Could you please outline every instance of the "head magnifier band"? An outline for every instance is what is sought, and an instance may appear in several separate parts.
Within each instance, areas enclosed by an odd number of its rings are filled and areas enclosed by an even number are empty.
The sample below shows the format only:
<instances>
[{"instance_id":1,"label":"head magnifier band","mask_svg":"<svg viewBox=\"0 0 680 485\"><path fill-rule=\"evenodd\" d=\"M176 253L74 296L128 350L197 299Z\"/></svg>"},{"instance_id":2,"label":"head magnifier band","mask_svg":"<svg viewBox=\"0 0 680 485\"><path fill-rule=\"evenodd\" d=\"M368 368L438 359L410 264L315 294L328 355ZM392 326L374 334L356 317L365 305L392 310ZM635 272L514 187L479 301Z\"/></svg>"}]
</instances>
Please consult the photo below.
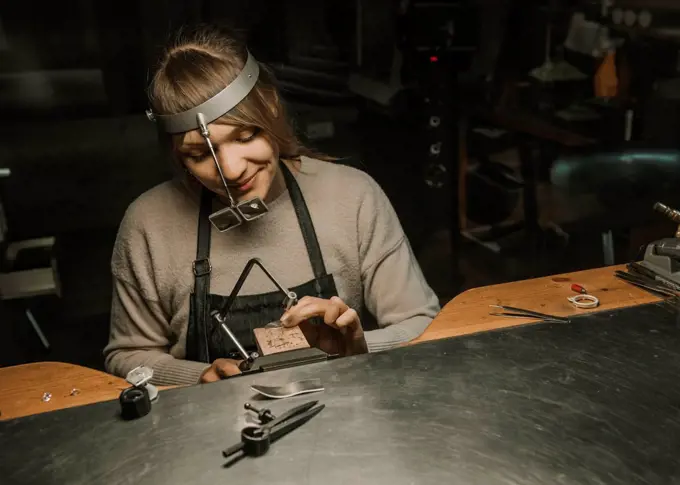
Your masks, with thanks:
<instances>
[{"instance_id":1,"label":"head magnifier band","mask_svg":"<svg viewBox=\"0 0 680 485\"><path fill-rule=\"evenodd\" d=\"M221 91L211 98L195 107L180 113L165 115L154 114L151 109L146 112L149 119L158 123L160 129L170 134L182 133L198 129L205 140L215 163L229 200L229 207L217 211L208 216L211 222L221 233L239 226L244 222L249 222L259 218L269 211L262 199L258 197L237 203L232 196L211 142L209 130L207 125L229 112L243 100L251 91L257 82L259 75L259 65L255 58L248 52L246 63L241 71L234 80Z\"/></svg>"},{"instance_id":2,"label":"head magnifier band","mask_svg":"<svg viewBox=\"0 0 680 485\"><path fill-rule=\"evenodd\" d=\"M180 113L164 115L156 114L151 110L146 111L147 117L151 120L157 122L160 128L167 133L174 134L186 132L201 128L197 120L197 115L201 114L206 123L210 123L232 110L249 94L257 82L260 70L257 60L248 52L246 63L241 71L234 80L216 95L195 107Z\"/></svg>"},{"instance_id":3,"label":"head magnifier band","mask_svg":"<svg viewBox=\"0 0 680 485\"><path fill-rule=\"evenodd\" d=\"M262 199L258 197L249 200L236 203L230 192L227 181L225 177L212 144L208 127L204 117L202 113L198 113L196 117L201 134L204 138L211 154L229 200L229 207L218 211L209 216L210 221L221 233L238 226L243 222L248 222L257 219L268 212L268 208Z\"/></svg>"}]
</instances>

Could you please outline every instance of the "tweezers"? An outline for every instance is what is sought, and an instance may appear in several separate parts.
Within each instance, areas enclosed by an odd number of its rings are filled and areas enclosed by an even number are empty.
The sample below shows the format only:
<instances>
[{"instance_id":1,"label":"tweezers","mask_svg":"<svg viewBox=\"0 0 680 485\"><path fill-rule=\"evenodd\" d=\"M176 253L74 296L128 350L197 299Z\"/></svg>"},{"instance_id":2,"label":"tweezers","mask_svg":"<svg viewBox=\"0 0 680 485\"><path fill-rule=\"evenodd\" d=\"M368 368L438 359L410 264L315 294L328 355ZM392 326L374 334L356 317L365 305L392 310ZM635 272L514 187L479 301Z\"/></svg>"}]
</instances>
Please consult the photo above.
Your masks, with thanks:
<instances>
[{"instance_id":1,"label":"tweezers","mask_svg":"<svg viewBox=\"0 0 680 485\"><path fill-rule=\"evenodd\" d=\"M652 292L665 296L677 297L680 296L678 292L664 285L658 281L638 274L628 273L619 270L615 271L615 276L634 285Z\"/></svg>"},{"instance_id":2,"label":"tweezers","mask_svg":"<svg viewBox=\"0 0 680 485\"><path fill-rule=\"evenodd\" d=\"M500 312L490 313L491 315L512 317L521 318L535 318L543 320L547 322L562 323L568 323L570 322L569 318L546 314L530 310L508 306L494 305L490 305L490 307L504 310L504 312Z\"/></svg>"}]
</instances>

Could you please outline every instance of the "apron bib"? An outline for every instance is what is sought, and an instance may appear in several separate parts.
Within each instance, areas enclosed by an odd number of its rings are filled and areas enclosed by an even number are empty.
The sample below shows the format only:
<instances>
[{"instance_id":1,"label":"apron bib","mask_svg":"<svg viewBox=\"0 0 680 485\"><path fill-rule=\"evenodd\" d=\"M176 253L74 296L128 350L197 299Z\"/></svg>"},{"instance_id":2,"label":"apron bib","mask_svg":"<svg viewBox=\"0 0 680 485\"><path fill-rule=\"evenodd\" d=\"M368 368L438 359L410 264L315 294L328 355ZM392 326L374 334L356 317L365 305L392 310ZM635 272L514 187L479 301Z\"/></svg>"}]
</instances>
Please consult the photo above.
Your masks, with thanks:
<instances>
[{"instance_id":1,"label":"apron bib","mask_svg":"<svg viewBox=\"0 0 680 485\"><path fill-rule=\"evenodd\" d=\"M191 295L190 308L186 347L186 359L209 363L218 358L242 359L235 346L210 316L211 311L220 310L228 296L210 294L210 279L211 267L209 259L210 254L211 224L208 218L212 210L213 194L206 189L202 190L199 217L196 260L192 263L195 277L194 291ZM327 299L338 295L333 276L327 273L318 241L309 211L297 181L283 161L279 163L298 221L315 278L305 283L289 289L297 294L298 298L309 296ZM237 296L228 314L226 323L239 341L248 352L257 350L253 331L279 319L283 312L282 303L284 296L279 290L267 293L242 296Z\"/></svg>"}]
</instances>

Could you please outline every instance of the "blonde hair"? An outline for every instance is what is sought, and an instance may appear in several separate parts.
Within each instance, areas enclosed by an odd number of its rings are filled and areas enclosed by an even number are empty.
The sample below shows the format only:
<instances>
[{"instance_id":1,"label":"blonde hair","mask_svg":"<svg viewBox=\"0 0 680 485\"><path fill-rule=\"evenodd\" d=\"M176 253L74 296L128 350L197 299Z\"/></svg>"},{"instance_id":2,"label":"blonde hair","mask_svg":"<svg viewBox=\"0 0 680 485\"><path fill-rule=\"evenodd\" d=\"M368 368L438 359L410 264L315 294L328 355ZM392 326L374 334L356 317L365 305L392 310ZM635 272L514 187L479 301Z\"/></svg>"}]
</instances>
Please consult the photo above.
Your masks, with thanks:
<instances>
[{"instance_id":1,"label":"blonde hair","mask_svg":"<svg viewBox=\"0 0 680 485\"><path fill-rule=\"evenodd\" d=\"M191 30L183 30L178 33L175 41L166 49L154 74L148 90L148 96L153 111L159 114L173 114L193 108L220 92L237 76L244 66L247 55L246 46L233 35L218 27L203 25ZM288 119L275 84L275 79L270 69L261 63L259 78L254 88L238 105L219 119L222 123L259 128L283 159L298 159L302 155L325 160L335 159L306 147L301 143ZM183 135L171 137L175 143L183 139Z\"/></svg>"}]
</instances>

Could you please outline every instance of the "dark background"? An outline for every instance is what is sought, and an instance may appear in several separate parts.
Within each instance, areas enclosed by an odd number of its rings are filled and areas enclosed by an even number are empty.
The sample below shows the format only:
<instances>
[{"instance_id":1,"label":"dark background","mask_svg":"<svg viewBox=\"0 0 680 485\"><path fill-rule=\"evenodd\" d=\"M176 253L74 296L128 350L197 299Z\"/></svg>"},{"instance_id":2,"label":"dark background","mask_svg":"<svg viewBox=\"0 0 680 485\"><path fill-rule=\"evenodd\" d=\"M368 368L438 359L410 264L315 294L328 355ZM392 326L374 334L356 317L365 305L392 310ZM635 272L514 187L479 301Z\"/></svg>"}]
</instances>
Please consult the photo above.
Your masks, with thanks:
<instances>
[{"instance_id":1,"label":"dark background","mask_svg":"<svg viewBox=\"0 0 680 485\"><path fill-rule=\"evenodd\" d=\"M2 2L0 14L0 167L11 168L12 177L0 181L11 241L55 235L55 253L63 295L0 302L0 366L42 360L60 360L102 369L101 351L106 342L111 289L109 262L117 228L126 207L137 195L170 177L170 166L160 153L153 124L147 121L145 89L154 60L174 29L205 20L237 27L247 39L255 57L275 67L290 113L303 138L316 148L334 155L355 158L383 187L394 204L429 281L444 304L464 288L603 265L601 235L614 219L617 263L634 259L641 244L672 233L673 225L650 215L637 219L615 204L604 208L599 194L567 195L549 184L549 162L539 173L538 198L542 224L559 226L568 236L552 236L542 243L540 255L520 238L509 243L509 252L498 255L466 240L453 248L450 230L452 187L431 191L424 189L423 168L427 149L422 140L422 114L409 91L387 110L349 91L348 79L356 74L384 81L389 79L395 46L399 46L398 2L389 0L363 1L361 9L361 66L357 58L357 3L338 0L314 1L197 1L165 0L103 2L81 0L37 5L30 2ZM484 101L498 96L503 84L485 85L486 76L496 72L496 79L518 79L544 61L545 22L554 22L554 44L563 42L570 15L545 13L548 2L481 1L472 3L480 12L472 30L480 36L474 61L460 71L462 98ZM658 143L675 146L674 107L665 103L663 112L654 110L637 135L671 133ZM666 45L645 46L631 56L649 60L657 52L664 61L653 64L655 76L674 61L661 55L669 50ZM500 145L493 158L519 176L516 145ZM51 343L51 351L44 350L24 315L29 307ZM620 117L588 134L611 141L620 135ZM333 121L334 135L320 140L310 135L315 123ZM522 219L521 198L508 198L507 221ZM594 60L575 57L570 60L591 77L596 67ZM495 195L471 192L467 195L484 211ZM406 61L402 78L417 84L420 70ZM431 217L423 217L423 196L443 205L427 205ZM470 161L474 161L477 147L474 135L469 136ZM592 98L591 80L579 91ZM640 212L652 213L645 198ZM459 262L460 274L452 274L453 262ZM642 93L652 84L642 79Z\"/></svg>"}]
</instances>

